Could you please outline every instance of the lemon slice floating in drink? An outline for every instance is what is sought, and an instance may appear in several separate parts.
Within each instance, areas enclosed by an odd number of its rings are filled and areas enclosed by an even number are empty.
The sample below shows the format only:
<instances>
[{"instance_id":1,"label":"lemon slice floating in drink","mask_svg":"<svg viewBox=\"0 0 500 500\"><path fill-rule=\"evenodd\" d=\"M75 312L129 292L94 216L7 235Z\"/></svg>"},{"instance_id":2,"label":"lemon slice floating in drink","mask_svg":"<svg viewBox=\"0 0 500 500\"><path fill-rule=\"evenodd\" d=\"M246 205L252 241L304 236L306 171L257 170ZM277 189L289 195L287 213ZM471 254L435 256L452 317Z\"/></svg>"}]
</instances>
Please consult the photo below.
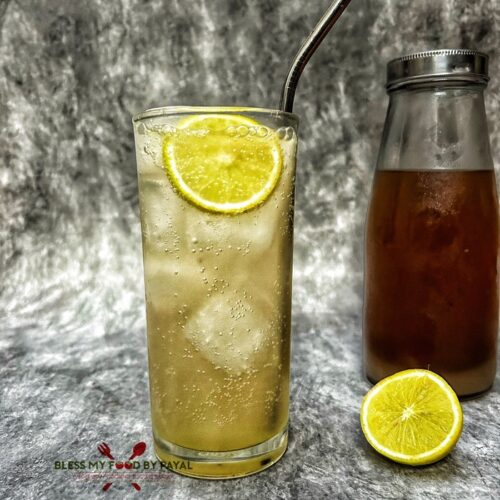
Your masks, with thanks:
<instances>
[{"instance_id":1,"label":"lemon slice floating in drink","mask_svg":"<svg viewBox=\"0 0 500 500\"><path fill-rule=\"evenodd\" d=\"M281 174L283 161L280 143L275 131L269 129L255 120L239 115L202 114L188 117L178 121L177 132L165 137L163 144L163 160L168 175L173 185L183 197L198 207L214 212L232 214L244 212L261 204L267 199L277 185Z\"/></svg>"},{"instance_id":2,"label":"lemon slice floating in drink","mask_svg":"<svg viewBox=\"0 0 500 500\"><path fill-rule=\"evenodd\" d=\"M361 407L361 424L363 432L370 445L377 451L386 457L400 463L416 466L429 464L444 458L452 449L460 437L463 419L461 406L454 391L442 377L428 370L413 369L400 372L382 380L366 394Z\"/></svg>"}]
</instances>

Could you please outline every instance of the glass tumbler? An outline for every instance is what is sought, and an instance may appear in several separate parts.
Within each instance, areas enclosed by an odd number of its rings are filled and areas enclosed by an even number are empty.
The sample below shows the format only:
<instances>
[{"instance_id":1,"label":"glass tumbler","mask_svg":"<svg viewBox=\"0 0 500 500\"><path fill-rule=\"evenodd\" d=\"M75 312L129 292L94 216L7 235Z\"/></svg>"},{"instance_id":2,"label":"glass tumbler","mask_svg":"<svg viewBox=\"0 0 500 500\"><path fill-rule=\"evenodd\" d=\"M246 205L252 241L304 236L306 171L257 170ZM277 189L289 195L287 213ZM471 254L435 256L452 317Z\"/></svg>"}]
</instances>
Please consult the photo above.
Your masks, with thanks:
<instances>
[{"instance_id":1,"label":"glass tumbler","mask_svg":"<svg viewBox=\"0 0 500 500\"><path fill-rule=\"evenodd\" d=\"M147 110L133 118L139 187L146 299L150 394L155 452L162 461L182 474L213 479L247 475L268 467L278 460L286 450L289 396L291 297L294 189L298 121L295 115L272 110L251 108L165 108Z\"/></svg>"}]
</instances>

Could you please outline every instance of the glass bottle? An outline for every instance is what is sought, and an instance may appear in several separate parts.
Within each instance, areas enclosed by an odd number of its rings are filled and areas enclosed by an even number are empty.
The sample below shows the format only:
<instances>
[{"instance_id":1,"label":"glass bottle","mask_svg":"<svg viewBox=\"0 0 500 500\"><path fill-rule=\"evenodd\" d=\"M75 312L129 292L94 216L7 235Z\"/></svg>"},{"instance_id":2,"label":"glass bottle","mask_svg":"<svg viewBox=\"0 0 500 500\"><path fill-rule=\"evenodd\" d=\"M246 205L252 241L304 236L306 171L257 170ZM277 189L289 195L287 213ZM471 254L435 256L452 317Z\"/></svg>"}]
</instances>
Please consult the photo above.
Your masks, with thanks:
<instances>
[{"instance_id":1,"label":"glass bottle","mask_svg":"<svg viewBox=\"0 0 500 500\"><path fill-rule=\"evenodd\" d=\"M491 387L495 376L499 304L497 263L498 249L498 204L495 177L489 142L483 94L488 81L487 55L467 50L441 50L415 54L391 61L388 65L388 90L390 101L374 178L366 228L364 320L363 329L365 375L373 383L398 371L411 368L426 368L441 374L462 398L475 396Z\"/></svg>"}]
</instances>

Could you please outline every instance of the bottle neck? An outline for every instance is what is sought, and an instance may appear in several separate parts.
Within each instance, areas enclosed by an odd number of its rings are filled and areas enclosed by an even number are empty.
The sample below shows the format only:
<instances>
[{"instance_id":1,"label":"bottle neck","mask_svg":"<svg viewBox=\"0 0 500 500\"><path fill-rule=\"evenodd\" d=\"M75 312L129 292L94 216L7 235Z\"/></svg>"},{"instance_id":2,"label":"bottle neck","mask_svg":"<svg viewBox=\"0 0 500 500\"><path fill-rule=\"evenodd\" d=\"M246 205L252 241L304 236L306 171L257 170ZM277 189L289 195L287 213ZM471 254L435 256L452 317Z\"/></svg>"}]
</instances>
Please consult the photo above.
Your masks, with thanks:
<instances>
[{"instance_id":1,"label":"bottle neck","mask_svg":"<svg viewBox=\"0 0 500 500\"><path fill-rule=\"evenodd\" d=\"M483 94L484 85L464 85L464 86L408 88L391 93L382 142L377 163L377 169L394 170L418 170L441 169L476 170L493 169L493 164L490 149Z\"/></svg>"}]
</instances>

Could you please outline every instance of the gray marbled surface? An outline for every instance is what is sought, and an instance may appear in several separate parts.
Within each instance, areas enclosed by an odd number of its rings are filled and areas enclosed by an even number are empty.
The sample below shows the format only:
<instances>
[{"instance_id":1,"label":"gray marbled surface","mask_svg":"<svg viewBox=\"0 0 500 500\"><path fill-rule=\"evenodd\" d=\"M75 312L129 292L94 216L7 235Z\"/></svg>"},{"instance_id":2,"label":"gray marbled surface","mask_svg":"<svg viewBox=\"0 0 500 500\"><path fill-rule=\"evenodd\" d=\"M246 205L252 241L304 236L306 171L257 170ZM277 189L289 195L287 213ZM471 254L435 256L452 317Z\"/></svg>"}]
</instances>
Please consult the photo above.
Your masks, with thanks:
<instances>
[{"instance_id":1,"label":"gray marbled surface","mask_svg":"<svg viewBox=\"0 0 500 500\"><path fill-rule=\"evenodd\" d=\"M285 457L267 472L248 478L217 483L188 479L166 472L157 480L144 478L140 494L123 482L104 494L99 481L82 482L75 471L54 471L54 460L97 460L96 444L105 440L120 457L139 439L151 444L148 399L140 235L131 115L151 106L181 104L233 104L276 107L287 66L301 40L328 4L328 0L314 2L249 0L111 0L0 0L0 417L0 498L190 498L497 498L500 492L500 386L479 400L464 403L465 429L456 451L443 462L423 469L407 469L380 458L364 443L358 423L359 404L369 385L361 378L360 325L362 273L362 231L372 172L387 103L383 87L386 60L409 51L447 47L478 48L490 53L492 82L486 98L495 164L500 165L499 89L500 85L500 4L494 0L420 0L354 0L337 26L314 57L301 80L295 111L301 116L295 243L293 366L290 447Z\"/></svg>"}]
</instances>

